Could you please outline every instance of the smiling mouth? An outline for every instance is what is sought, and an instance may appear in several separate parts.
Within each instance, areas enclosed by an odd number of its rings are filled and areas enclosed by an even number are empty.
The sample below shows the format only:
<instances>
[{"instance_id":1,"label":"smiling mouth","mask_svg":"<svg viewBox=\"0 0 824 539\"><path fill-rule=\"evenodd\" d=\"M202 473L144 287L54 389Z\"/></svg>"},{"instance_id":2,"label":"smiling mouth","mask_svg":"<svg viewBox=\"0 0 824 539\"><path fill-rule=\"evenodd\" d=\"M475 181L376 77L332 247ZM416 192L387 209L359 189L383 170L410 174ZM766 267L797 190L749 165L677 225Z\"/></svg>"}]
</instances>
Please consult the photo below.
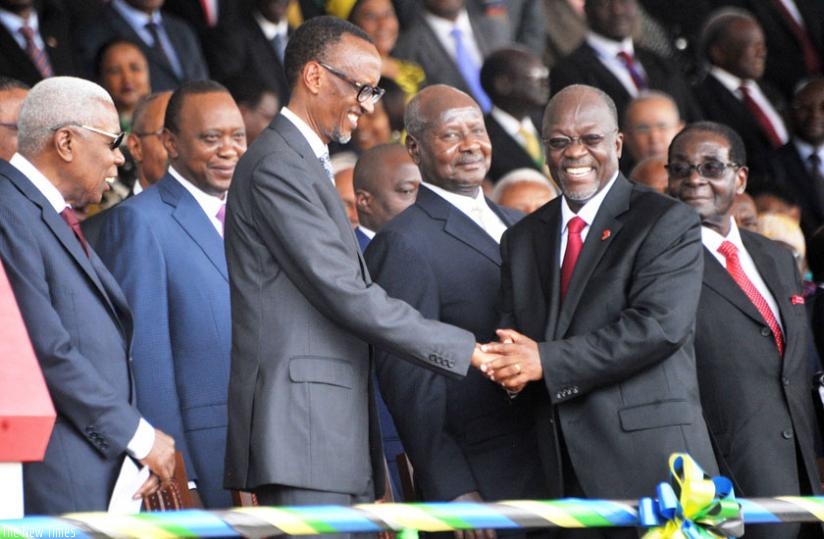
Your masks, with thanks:
<instances>
[{"instance_id":1,"label":"smiling mouth","mask_svg":"<svg viewBox=\"0 0 824 539\"><path fill-rule=\"evenodd\" d=\"M563 169L566 175L571 178L577 178L582 177L588 174L594 170L594 168L590 166L579 166L577 167L566 167Z\"/></svg>"}]
</instances>

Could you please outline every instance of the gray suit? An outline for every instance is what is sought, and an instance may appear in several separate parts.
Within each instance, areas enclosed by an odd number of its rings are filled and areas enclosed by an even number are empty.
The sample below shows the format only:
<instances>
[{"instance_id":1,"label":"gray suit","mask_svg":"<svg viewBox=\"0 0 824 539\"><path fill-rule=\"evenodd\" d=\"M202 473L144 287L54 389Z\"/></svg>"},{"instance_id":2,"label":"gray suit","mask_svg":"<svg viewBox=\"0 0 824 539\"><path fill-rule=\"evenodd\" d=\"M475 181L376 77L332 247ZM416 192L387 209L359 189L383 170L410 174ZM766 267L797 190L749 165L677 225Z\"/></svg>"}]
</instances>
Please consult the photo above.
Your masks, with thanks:
<instances>
[{"instance_id":1,"label":"gray suit","mask_svg":"<svg viewBox=\"0 0 824 539\"><path fill-rule=\"evenodd\" d=\"M423 366L457 377L466 374L475 340L470 332L425 319L406 303L389 298L382 288L372 283L339 196L308 143L290 120L279 115L239 162L230 190L225 235L231 290L233 330L232 364L229 392L229 426L225 487L247 490L268 484L356 495L370 494L373 482L379 496L383 487L383 464L379 429L371 388L371 344L380 345Z\"/></svg>"}]
</instances>

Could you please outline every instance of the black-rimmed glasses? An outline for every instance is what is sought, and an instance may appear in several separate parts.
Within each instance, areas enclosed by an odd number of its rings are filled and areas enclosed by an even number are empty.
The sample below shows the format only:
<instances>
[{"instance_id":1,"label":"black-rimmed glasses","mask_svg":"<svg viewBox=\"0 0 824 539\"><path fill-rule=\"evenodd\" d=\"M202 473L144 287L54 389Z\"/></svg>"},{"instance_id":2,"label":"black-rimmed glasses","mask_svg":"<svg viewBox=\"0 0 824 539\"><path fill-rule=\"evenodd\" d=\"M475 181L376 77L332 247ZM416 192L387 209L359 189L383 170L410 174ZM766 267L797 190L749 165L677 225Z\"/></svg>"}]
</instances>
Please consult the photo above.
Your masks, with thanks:
<instances>
[{"instance_id":1,"label":"black-rimmed glasses","mask_svg":"<svg viewBox=\"0 0 824 539\"><path fill-rule=\"evenodd\" d=\"M551 137L543 140L548 149L555 151L561 151L565 150L574 144L580 143L589 148L595 148L602 144L606 138L607 134L590 133L578 137L558 136ZM609 133L615 133L617 130L615 130Z\"/></svg>"},{"instance_id":2,"label":"black-rimmed glasses","mask_svg":"<svg viewBox=\"0 0 824 539\"><path fill-rule=\"evenodd\" d=\"M75 123L71 123L52 128L52 131L56 131L64 127L72 126L81 128L107 137L113 140L109 145L111 150L115 150L119 148L127 134L125 132L113 133L91 126Z\"/></svg>"},{"instance_id":3,"label":"black-rimmed glasses","mask_svg":"<svg viewBox=\"0 0 824 539\"><path fill-rule=\"evenodd\" d=\"M382 88L376 86L372 86L355 81L345 74L330 66L322 62L318 62L322 67L337 77L353 86L357 91L357 101L361 103L369 102L374 105L383 97L385 90Z\"/></svg>"},{"instance_id":4,"label":"black-rimmed glasses","mask_svg":"<svg viewBox=\"0 0 824 539\"><path fill-rule=\"evenodd\" d=\"M708 179L719 179L723 177L727 168L739 169L742 165L735 163L727 163L719 161L708 161L702 163L696 164L681 162L670 163L665 166L671 177L677 179L687 178L690 175L692 170L696 170L699 175Z\"/></svg>"},{"instance_id":5,"label":"black-rimmed glasses","mask_svg":"<svg viewBox=\"0 0 824 539\"><path fill-rule=\"evenodd\" d=\"M13 131L17 131L18 129L18 124L16 123L4 122L0 122L0 127L3 127Z\"/></svg>"}]
</instances>

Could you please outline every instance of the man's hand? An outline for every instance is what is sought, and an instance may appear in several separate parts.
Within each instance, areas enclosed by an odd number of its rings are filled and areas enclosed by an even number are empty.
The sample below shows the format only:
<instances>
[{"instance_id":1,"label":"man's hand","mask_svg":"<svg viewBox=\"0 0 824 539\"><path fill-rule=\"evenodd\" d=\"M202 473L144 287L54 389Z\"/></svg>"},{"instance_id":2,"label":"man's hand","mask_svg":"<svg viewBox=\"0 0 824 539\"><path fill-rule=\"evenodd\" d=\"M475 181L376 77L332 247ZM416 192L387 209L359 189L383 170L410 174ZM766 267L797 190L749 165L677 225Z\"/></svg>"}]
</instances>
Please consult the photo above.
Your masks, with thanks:
<instances>
[{"instance_id":1,"label":"man's hand","mask_svg":"<svg viewBox=\"0 0 824 539\"><path fill-rule=\"evenodd\" d=\"M495 358L496 356L486 352L483 345L476 343L471 360L471 365L476 368L480 369L482 372L486 372L485 365Z\"/></svg>"},{"instance_id":2,"label":"man's hand","mask_svg":"<svg viewBox=\"0 0 824 539\"><path fill-rule=\"evenodd\" d=\"M482 345L483 352L493 355L493 359L484 363L481 368L490 379L497 382L510 391L520 391L528 382L543 380L543 372L537 343L531 339L511 329L500 329L496 331L501 342Z\"/></svg>"},{"instance_id":3,"label":"man's hand","mask_svg":"<svg viewBox=\"0 0 824 539\"><path fill-rule=\"evenodd\" d=\"M455 531L455 539L496 539L496 531L492 529L481 530L483 529L477 529L475 530L459 530ZM483 503L484 501L478 491L473 491L457 497L451 501L462 502L472 502Z\"/></svg>"},{"instance_id":4,"label":"man's hand","mask_svg":"<svg viewBox=\"0 0 824 539\"><path fill-rule=\"evenodd\" d=\"M138 499L156 492L164 484L169 483L172 479L175 467L175 446L173 438L155 428L155 436L154 443L148 455L143 459L139 461L142 465L150 467L150 476L132 497Z\"/></svg>"}]
</instances>

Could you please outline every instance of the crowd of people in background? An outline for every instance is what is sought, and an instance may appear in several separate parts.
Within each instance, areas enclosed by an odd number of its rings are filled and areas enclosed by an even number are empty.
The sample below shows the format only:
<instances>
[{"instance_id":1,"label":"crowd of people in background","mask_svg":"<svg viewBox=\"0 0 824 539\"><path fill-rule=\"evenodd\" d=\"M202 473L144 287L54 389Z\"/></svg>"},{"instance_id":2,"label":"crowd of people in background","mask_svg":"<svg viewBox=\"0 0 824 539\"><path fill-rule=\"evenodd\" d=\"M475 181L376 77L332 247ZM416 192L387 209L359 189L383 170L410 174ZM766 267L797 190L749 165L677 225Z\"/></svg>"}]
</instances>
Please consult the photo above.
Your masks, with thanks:
<instances>
[{"instance_id":1,"label":"crowd of people in background","mask_svg":"<svg viewBox=\"0 0 824 539\"><path fill-rule=\"evenodd\" d=\"M152 470L137 496L154 493L171 479L177 449L197 503L212 509L232 505L231 490L252 491L263 505L350 504L377 498L481 501L575 496L622 499L648 495L664 476L670 452L689 451L708 472L729 476L741 497L820 494L824 452L813 380L824 356L824 3L808 0L0 0L0 253L59 416L43 461L24 466L27 513L105 510L125 456ZM822 537L821 526L789 524L747 528L747 538ZM634 532L555 531L557 537L632 537ZM397 455L411 463L415 491L403 490Z\"/></svg>"}]
</instances>

